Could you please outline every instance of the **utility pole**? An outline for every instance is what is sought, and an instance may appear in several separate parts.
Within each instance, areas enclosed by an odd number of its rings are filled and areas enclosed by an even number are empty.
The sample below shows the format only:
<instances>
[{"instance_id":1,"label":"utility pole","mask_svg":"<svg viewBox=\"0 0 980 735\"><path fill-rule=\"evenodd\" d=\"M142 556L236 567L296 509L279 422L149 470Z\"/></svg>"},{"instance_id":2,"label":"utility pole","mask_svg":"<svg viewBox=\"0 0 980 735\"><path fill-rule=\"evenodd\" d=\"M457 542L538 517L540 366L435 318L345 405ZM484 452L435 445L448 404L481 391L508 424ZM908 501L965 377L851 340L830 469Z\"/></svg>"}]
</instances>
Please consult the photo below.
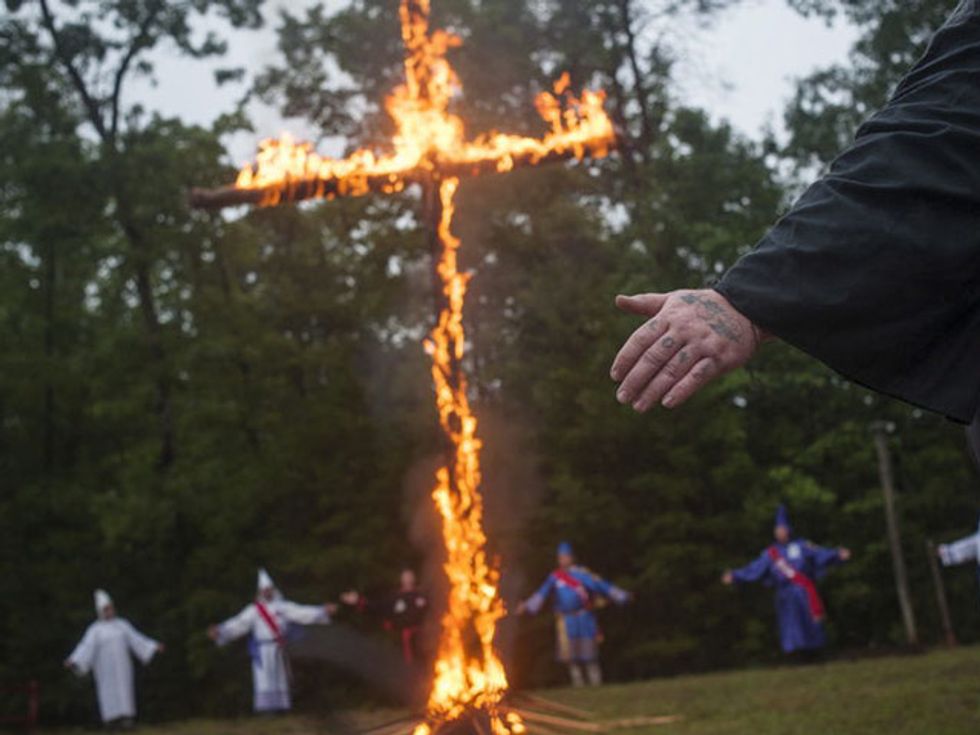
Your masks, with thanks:
<instances>
[{"instance_id":1,"label":"utility pole","mask_svg":"<svg viewBox=\"0 0 980 735\"><path fill-rule=\"evenodd\" d=\"M890 427L883 422L877 422L871 426L877 455L879 472L883 493L888 537L896 586L907 642L911 646L918 646L917 630L914 612L912 605L907 571L901 545L901 540L895 504L895 491L893 467L886 432Z\"/></svg>"}]
</instances>

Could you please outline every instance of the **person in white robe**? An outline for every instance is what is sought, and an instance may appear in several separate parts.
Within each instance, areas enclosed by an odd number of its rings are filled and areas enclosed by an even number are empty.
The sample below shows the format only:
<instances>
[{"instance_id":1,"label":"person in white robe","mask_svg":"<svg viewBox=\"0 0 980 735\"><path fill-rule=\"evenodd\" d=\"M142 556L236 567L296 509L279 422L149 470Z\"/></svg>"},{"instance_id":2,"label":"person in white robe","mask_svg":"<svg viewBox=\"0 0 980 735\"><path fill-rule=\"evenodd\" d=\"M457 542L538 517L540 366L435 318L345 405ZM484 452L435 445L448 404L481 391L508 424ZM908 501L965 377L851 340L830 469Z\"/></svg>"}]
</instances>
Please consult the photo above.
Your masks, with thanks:
<instances>
[{"instance_id":1,"label":"person in white robe","mask_svg":"<svg viewBox=\"0 0 980 735\"><path fill-rule=\"evenodd\" d=\"M980 528L976 533L949 544L940 545L938 549L939 556L944 566L952 566L972 562L976 567L978 577L980 581Z\"/></svg>"},{"instance_id":2,"label":"person in white robe","mask_svg":"<svg viewBox=\"0 0 980 735\"><path fill-rule=\"evenodd\" d=\"M207 633L219 645L224 645L250 634L249 646L252 662L254 711L258 713L283 713L291 709L289 660L285 648L290 625L329 624L338 606L330 603L319 605L301 605L284 599L265 569L260 569L258 573L257 595L255 601L244 608L240 613L220 624L211 626Z\"/></svg>"},{"instance_id":3,"label":"person in white robe","mask_svg":"<svg viewBox=\"0 0 980 735\"><path fill-rule=\"evenodd\" d=\"M94 594L96 611L98 619L89 626L81 640L65 662L65 666L82 677L92 671L94 676L100 713L103 723L131 726L136 716L134 688L133 655L146 665L157 654L164 650L163 644L148 637L140 632L128 621L117 616L112 599L104 590L98 589Z\"/></svg>"}]
</instances>

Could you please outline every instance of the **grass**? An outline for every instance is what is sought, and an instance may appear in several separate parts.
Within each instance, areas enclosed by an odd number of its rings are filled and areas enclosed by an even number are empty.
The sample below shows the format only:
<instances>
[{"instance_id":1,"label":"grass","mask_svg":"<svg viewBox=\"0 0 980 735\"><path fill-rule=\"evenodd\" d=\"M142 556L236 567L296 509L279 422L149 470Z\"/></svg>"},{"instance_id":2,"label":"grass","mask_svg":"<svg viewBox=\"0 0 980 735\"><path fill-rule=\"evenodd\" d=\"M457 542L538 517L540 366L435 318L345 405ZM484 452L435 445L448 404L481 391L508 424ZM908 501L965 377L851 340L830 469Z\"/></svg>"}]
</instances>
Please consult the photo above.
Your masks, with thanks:
<instances>
[{"instance_id":1,"label":"grass","mask_svg":"<svg viewBox=\"0 0 980 735\"><path fill-rule=\"evenodd\" d=\"M603 687L595 690L556 690L540 693L550 699L594 712L599 720L645 715L681 714L682 721L667 726L619 731L624 735L639 735L646 732L667 735L877 735L975 735L980 729L980 648L963 648L959 650L811 666L719 673ZM331 729L328 723L296 717L275 720L194 721L167 726L141 728L140 735L326 735ZM397 718L398 713L377 711L352 714L351 720L364 727Z\"/></svg>"},{"instance_id":2,"label":"grass","mask_svg":"<svg viewBox=\"0 0 980 735\"><path fill-rule=\"evenodd\" d=\"M685 718L677 724L655 729L668 735L812 735L819 733L830 735L955 735L980 732L980 649L966 648L921 655L836 663L802 668L785 668L694 676L603 688L599 691L564 691L551 694L554 699L596 712L600 717L611 718L645 714L679 714Z\"/></svg>"}]
</instances>

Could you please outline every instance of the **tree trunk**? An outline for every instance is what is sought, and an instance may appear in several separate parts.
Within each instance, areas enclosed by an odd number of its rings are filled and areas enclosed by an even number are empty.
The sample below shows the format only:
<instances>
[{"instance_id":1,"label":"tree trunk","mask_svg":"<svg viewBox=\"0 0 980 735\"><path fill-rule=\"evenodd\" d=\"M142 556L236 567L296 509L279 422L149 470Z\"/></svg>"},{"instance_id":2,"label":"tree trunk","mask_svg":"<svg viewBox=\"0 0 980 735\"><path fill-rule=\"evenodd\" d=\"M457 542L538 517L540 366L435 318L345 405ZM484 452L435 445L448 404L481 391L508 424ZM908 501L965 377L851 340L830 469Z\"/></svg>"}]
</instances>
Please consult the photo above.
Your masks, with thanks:
<instances>
[{"instance_id":1,"label":"tree trunk","mask_svg":"<svg viewBox=\"0 0 980 735\"><path fill-rule=\"evenodd\" d=\"M884 428L879 425L874 427L874 439L878 461L878 465L884 498L887 532L891 554L895 581L907 641L910 646L918 645L917 627L911 599L907 570L902 549L895 500L896 496L892 463Z\"/></svg>"},{"instance_id":2,"label":"tree trunk","mask_svg":"<svg viewBox=\"0 0 980 735\"><path fill-rule=\"evenodd\" d=\"M173 385L163 340L163 332L153 291L151 272L147 245L140 229L134 222L128 200L117 191L118 220L130 247L132 264L135 276L140 311L146 332L148 349L151 361L150 369L155 385L154 413L157 419L160 441L157 463L158 468L165 471L171 467L176 458L175 420L173 406Z\"/></svg>"},{"instance_id":3,"label":"tree trunk","mask_svg":"<svg viewBox=\"0 0 980 735\"><path fill-rule=\"evenodd\" d=\"M619 30L627 40L623 51L629 64L634 83L634 93L639 109L641 133L639 143L641 154L645 162L650 147L655 137L655 132L650 116L649 95L644 84L644 74L639 59L639 52L637 46L637 39L634 27L635 20L631 0L618 0L617 5L619 13Z\"/></svg>"},{"instance_id":4,"label":"tree trunk","mask_svg":"<svg viewBox=\"0 0 980 735\"><path fill-rule=\"evenodd\" d=\"M66 44L57 26L56 19L48 0L40 0L39 7L43 26L51 39L57 60L67 75L68 81L79 96L87 117L102 144L102 152L107 161L111 185L117 207L115 218L128 242L135 273L140 308L146 330L156 391L154 410L159 424L160 446L157 464L162 471L168 469L176 458L176 448L171 381L153 289L147 244L135 220L127 193L127 184L122 178L124 151L119 150L118 127L123 82L145 39L145 35L164 8L163 2L154 4L141 24L140 29L115 73L114 92L108 100L102 100L90 90L82 73L76 65L70 44ZM107 116L104 106L107 101L109 109Z\"/></svg>"}]
</instances>

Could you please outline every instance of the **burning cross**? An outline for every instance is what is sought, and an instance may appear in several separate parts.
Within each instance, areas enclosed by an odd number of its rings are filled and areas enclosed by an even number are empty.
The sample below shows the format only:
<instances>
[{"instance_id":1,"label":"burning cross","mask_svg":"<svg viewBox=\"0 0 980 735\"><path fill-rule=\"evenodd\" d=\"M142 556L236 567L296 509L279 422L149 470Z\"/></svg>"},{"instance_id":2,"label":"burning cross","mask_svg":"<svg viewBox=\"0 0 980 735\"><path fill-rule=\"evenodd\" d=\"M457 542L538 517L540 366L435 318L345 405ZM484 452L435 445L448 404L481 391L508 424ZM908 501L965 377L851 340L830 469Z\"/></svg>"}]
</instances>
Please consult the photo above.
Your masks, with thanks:
<instances>
[{"instance_id":1,"label":"burning cross","mask_svg":"<svg viewBox=\"0 0 980 735\"><path fill-rule=\"evenodd\" d=\"M445 54L462 42L449 31L429 29L430 0L400 0L400 18L405 49L405 81L388 97L386 108L397 127L391 151L381 154L363 148L342 160L319 157L309 144L294 144L288 137L262 142L256 163L242 169L234 186L213 190L193 190L190 201L194 207L213 209L242 204L269 206L308 199L397 192L416 182L426 191L426 219L439 284L437 323L425 345L432 360L432 373L441 428L450 445L445 465L438 470L432 497L441 518L450 589L425 722L417 726L415 735L425 735L470 716L473 729L484 735L519 735L526 730L519 714L500 705L508 687L505 669L493 647L496 625L506 612L498 593L499 572L487 556L481 491L480 442L462 365L466 340L462 318L469 277L458 268L460 242L452 233L455 195L462 177L508 172L516 168L588 156L604 157L615 143L614 127L603 109L604 94L585 90L579 98L569 92L567 75L536 100L537 110L550 129L541 139L493 132L468 141L462 119L448 110L461 85ZM480 651L470 651L474 633Z\"/></svg>"}]
</instances>

